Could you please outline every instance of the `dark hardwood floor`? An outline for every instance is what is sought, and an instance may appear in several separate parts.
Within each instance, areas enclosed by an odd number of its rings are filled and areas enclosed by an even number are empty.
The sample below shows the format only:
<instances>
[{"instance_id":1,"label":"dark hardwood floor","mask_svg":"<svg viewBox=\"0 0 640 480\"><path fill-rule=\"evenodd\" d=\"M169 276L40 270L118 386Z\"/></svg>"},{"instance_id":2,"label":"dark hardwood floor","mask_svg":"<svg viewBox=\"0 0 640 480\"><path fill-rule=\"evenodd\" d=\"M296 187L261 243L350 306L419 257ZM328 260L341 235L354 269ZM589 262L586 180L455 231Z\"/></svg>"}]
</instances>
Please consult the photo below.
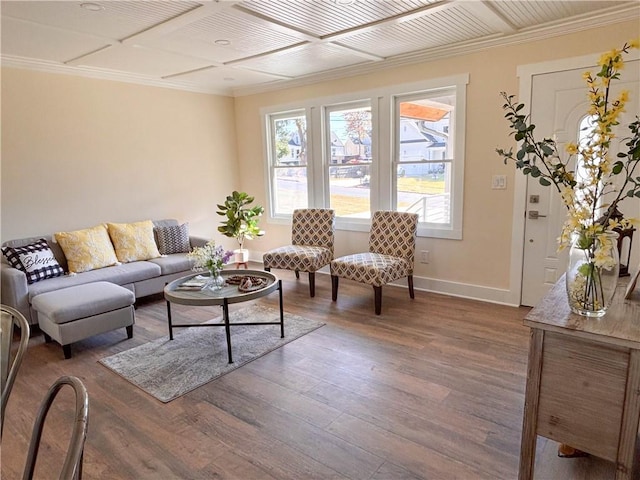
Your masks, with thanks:
<instances>
[{"instance_id":1,"label":"dark hardwood floor","mask_svg":"<svg viewBox=\"0 0 640 480\"><path fill-rule=\"evenodd\" d=\"M90 418L83 467L84 479L401 479L517 479L529 330L521 324L528 308L515 308L416 291L416 300L410 300L406 288L384 287L382 315L374 316L372 288L341 280L338 301L332 302L329 275L317 275L316 298L309 298L306 274L297 282L292 272L274 271L283 279L285 311L323 321L327 325L165 405L98 363L99 359L167 335L166 306L161 296L139 301L133 339L127 340L124 328L71 345L73 357L66 361L58 344L45 344L41 332L33 335L9 402L3 436L1 475L3 480L20 479L36 410L50 384L61 375L75 375L85 383L90 397ZM48 417L35 478L56 478L70 437L72 395L63 390ZM567 460L555 458L555 443L540 440L536 478L579 479L613 478L609 464L592 458ZM181 314L203 321L220 315L220 308L181 307ZM277 308L277 294L257 301Z\"/></svg>"}]
</instances>

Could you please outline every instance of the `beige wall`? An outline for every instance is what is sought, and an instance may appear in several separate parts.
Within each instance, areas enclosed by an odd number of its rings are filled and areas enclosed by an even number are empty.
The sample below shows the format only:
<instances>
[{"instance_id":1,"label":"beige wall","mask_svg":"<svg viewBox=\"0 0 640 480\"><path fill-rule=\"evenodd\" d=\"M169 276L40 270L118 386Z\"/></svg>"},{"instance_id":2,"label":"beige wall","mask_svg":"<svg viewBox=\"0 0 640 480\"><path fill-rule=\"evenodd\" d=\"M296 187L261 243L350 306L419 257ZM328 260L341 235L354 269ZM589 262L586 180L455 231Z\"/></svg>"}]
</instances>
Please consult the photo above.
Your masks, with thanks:
<instances>
[{"instance_id":1,"label":"beige wall","mask_svg":"<svg viewBox=\"0 0 640 480\"><path fill-rule=\"evenodd\" d=\"M215 204L223 201L231 185L237 184L239 175L235 142L234 103L233 98L18 69L4 68L2 72L2 155L1 212L2 240L46 234L56 231L89 227L101 222L123 222L174 217L189 222L191 231L204 236L214 236L219 219L215 214Z\"/></svg>"},{"instance_id":2,"label":"beige wall","mask_svg":"<svg viewBox=\"0 0 640 480\"><path fill-rule=\"evenodd\" d=\"M470 80L467 90L466 144L463 240L418 238L417 250L429 250L431 261L428 265L416 263L417 286L438 289L448 282L504 290L508 290L512 230L514 167L504 165L495 152L495 147L509 147L510 139L501 108L500 90L518 94L517 66L521 65L597 53L621 46L624 42L638 36L639 30L637 20L608 27L514 46L493 48L482 52L345 79L303 87L236 98L236 122L238 130L259 131L260 125L259 109L263 107L290 103L312 97L319 97L469 72ZM241 171L247 173L241 177L241 187L253 193L266 205L265 183L261 175L254 174L263 170L264 155L261 135L248 135L237 145ZM337 232L337 255L367 250L367 233ZM268 235L252 243L252 248L263 251L289 241L289 226L267 225ZM508 189L504 190L491 190L491 176L506 173Z\"/></svg>"}]
</instances>

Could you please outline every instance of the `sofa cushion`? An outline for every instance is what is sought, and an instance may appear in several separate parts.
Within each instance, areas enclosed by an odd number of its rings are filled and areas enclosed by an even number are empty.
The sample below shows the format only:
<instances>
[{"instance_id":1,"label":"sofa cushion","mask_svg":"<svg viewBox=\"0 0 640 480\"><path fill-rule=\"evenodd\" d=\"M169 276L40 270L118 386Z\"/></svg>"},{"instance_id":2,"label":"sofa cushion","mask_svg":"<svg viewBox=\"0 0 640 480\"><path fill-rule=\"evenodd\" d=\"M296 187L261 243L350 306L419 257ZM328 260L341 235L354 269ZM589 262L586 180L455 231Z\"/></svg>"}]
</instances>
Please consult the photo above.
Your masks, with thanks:
<instances>
[{"instance_id":1,"label":"sofa cushion","mask_svg":"<svg viewBox=\"0 0 640 480\"><path fill-rule=\"evenodd\" d=\"M29 284L42 280L63 275L64 271L56 259L46 240L42 238L35 242L21 247L2 247L2 252L11 266L22 271L26 274L27 280Z\"/></svg>"},{"instance_id":2,"label":"sofa cushion","mask_svg":"<svg viewBox=\"0 0 640 480\"><path fill-rule=\"evenodd\" d=\"M154 233L160 254L165 255L180 253L186 253L190 251L191 247L189 239L189 234L188 223L184 223L184 224L176 226L154 227Z\"/></svg>"},{"instance_id":3,"label":"sofa cushion","mask_svg":"<svg viewBox=\"0 0 640 480\"><path fill-rule=\"evenodd\" d=\"M191 269L192 263L184 253L177 254L173 254L158 258L149 260L150 263L153 263L159 266L163 275L168 275L180 272L185 272Z\"/></svg>"},{"instance_id":4,"label":"sofa cushion","mask_svg":"<svg viewBox=\"0 0 640 480\"><path fill-rule=\"evenodd\" d=\"M125 263L156 258L160 256L154 237L153 224L151 220L146 221L122 224L112 223L107 223L108 232L114 247L116 255L119 261Z\"/></svg>"},{"instance_id":5,"label":"sofa cushion","mask_svg":"<svg viewBox=\"0 0 640 480\"><path fill-rule=\"evenodd\" d=\"M106 281L119 285L123 285L137 282L160 276L161 274L161 268L157 265L153 263L145 261L140 261L103 268L85 272L77 275L71 275L49 279L47 281L35 283L29 286L29 301L37 295L51 291L83 284L101 281Z\"/></svg>"},{"instance_id":6,"label":"sofa cushion","mask_svg":"<svg viewBox=\"0 0 640 480\"><path fill-rule=\"evenodd\" d=\"M105 225L100 224L94 227L86 229L68 232L59 232L55 233L54 238L60 245L68 262L69 272L74 273L79 273L114 265L119 263Z\"/></svg>"}]
</instances>

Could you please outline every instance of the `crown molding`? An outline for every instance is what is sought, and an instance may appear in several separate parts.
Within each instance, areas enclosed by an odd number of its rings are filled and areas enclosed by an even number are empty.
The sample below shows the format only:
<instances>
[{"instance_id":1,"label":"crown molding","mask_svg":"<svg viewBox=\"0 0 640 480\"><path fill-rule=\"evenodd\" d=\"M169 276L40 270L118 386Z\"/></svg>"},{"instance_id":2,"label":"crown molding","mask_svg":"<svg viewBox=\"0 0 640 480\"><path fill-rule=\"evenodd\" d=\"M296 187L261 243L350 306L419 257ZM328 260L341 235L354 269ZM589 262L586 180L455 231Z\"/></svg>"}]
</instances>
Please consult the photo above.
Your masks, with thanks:
<instances>
[{"instance_id":1,"label":"crown molding","mask_svg":"<svg viewBox=\"0 0 640 480\"><path fill-rule=\"evenodd\" d=\"M62 74L97 79L108 80L187 91L198 93L212 94L224 96L234 96L231 88L221 89L209 88L205 86L186 82L182 82L170 79L163 79L142 75L131 74L127 73L83 66L74 66L51 61L39 60L24 57L5 55L1 55L0 60L2 67L6 67L32 70L50 73Z\"/></svg>"}]
</instances>

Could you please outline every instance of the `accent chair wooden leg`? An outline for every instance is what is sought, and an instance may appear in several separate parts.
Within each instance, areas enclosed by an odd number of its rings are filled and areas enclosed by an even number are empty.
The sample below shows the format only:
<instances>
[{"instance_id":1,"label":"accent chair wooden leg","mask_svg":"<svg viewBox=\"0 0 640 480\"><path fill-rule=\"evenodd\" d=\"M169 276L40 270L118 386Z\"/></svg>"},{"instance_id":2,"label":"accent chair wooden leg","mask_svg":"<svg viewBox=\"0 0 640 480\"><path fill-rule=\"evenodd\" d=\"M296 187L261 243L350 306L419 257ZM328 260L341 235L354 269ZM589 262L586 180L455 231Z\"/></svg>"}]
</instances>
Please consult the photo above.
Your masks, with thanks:
<instances>
[{"instance_id":1,"label":"accent chair wooden leg","mask_svg":"<svg viewBox=\"0 0 640 480\"><path fill-rule=\"evenodd\" d=\"M382 286L373 286L374 292L375 310L375 314L380 316L381 312L382 290Z\"/></svg>"},{"instance_id":2,"label":"accent chair wooden leg","mask_svg":"<svg viewBox=\"0 0 640 480\"><path fill-rule=\"evenodd\" d=\"M264 267L264 270L268 272L272 271L271 270L271 268L269 267Z\"/></svg>"},{"instance_id":3,"label":"accent chair wooden leg","mask_svg":"<svg viewBox=\"0 0 640 480\"><path fill-rule=\"evenodd\" d=\"M71 351L70 344L66 344L68 345L63 345L62 347L65 359L70 359L71 357Z\"/></svg>"},{"instance_id":4,"label":"accent chair wooden leg","mask_svg":"<svg viewBox=\"0 0 640 480\"><path fill-rule=\"evenodd\" d=\"M295 270L295 273L296 279L299 279L300 277L299 271L297 270Z\"/></svg>"},{"instance_id":5,"label":"accent chair wooden leg","mask_svg":"<svg viewBox=\"0 0 640 480\"><path fill-rule=\"evenodd\" d=\"M310 297L315 297L315 272L308 272L309 282L310 293Z\"/></svg>"},{"instance_id":6,"label":"accent chair wooden leg","mask_svg":"<svg viewBox=\"0 0 640 480\"><path fill-rule=\"evenodd\" d=\"M408 277L408 283L410 298L413 299L415 298L414 292L413 277L414 276L410 275Z\"/></svg>"},{"instance_id":7,"label":"accent chair wooden leg","mask_svg":"<svg viewBox=\"0 0 640 480\"><path fill-rule=\"evenodd\" d=\"M45 343L51 343L52 341L52 337L49 335L43 332L45 341Z\"/></svg>"},{"instance_id":8,"label":"accent chair wooden leg","mask_svg":"<svg viewBox=\"0 0 640 480\"><path fill-rule=\"evenodd\" d=\"M133 337L133 326L131 325L127 326L126 325L127 338L130 339Z\"/></svg>"},{"instance_id":9,"label":"accent chair wooden leg","mask_svg":"<svg viewBox=\"0 0 640 480\"><path fill-rule=\"evenodd\" d=\"M339 277L334 275L331 275L332 289L332 300L335 301L337 300L338 291Z\"/></svg>"}]
</instances>

